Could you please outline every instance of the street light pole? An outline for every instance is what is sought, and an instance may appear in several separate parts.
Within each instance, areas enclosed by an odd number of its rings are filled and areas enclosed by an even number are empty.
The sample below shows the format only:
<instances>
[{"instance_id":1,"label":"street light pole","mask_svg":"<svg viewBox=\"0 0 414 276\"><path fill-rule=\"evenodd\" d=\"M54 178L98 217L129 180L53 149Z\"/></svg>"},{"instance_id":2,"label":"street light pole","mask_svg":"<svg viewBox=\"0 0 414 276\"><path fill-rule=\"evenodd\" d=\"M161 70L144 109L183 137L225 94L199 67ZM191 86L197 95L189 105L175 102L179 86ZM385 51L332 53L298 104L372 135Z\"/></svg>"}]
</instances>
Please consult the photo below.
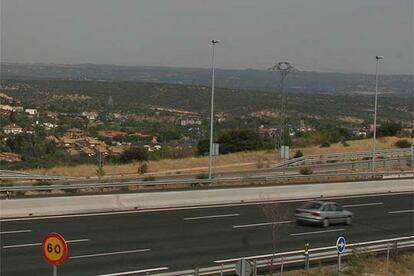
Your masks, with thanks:
<instances>
[{"instance_id":1,"label":"street light pole","mask_svg":"<svg viewBox=\"0 0 414 276\"><path fill-rule=\"evenodd\" d=\"M209 162L208 175L208 179L212 179L212 168L213 140L213 131L214 111L214 91L215 77L214 56L215 45L221 41L219 40L214 40L214 38L211 42L212 46L212 63L211 61L212 67L212 78L211 95L211 99L210 120L210 133L209 154Z\"/></svg>"},{"instance_id":2,"label":"street light pole","mask_svg":"<svg viewBox=\"0 0 414 276\"><path fill-rule=\"evenodd\" d=\"M373 135L373 143L372 162L372 171L375 171L375 166L376 148L376 131L377 113L378 93L378 78L379 64L379 60L383 59L383 57L381 56L376 56L376 72L375 91L375 97L374 112L374 116Z\"/></svg>"}]
</instances>

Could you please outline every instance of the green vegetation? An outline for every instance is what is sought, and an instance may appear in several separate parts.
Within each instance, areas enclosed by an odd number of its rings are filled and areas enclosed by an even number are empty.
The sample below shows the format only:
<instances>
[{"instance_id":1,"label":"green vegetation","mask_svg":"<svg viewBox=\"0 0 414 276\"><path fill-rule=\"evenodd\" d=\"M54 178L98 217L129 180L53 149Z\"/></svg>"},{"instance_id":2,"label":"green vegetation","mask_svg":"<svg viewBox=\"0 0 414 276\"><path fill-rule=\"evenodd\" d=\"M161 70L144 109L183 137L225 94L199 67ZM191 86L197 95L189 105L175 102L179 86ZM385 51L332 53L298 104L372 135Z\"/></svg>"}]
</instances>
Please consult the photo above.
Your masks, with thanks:
<instances>
[{"instance_id":1,"label":"green vegetation","mask_svg":"<svg viewBox=\"0 0 414 276\"><path fill-rule=\"evenodd\" d=\"M298 158L303 156L303 152L301 150L297 150L294 155L293 158Z\"/></svg>"},{"instance_id":2,"label":"green vegetation","mask_svg":"<svg viewBox=\"0 0 414 276\"><path fill-rule=\"evenodd\" d=\"M311 168L307 167L304 167L300 169L299 172L300 174L305 175L309 175L313 174L313 170Z\"/></svg>"},{"instance_id":3,"label":"green vegetation","mask_svg":"<svg viewBox=\"0 0 414 276\"><path fill-rule=\"evenodd\" d=\"M401 139L403 140L399 140L395 142L395 146L401 148L410 148L412 144L406 139Z\"/></svg>"},{"instance_id":4,"label":"green vegetation","mask_svg":"<svg viewBox=\"0 0 414 276\"><path fill-rule=\"evenodd\" d=\"M384 121L378 128L378 137L392 136L396 136L401 132L402 128L402 127L401 123L399 123L392 121Z\"/></svg>"},{"instance_id":5,"label":"green vegetation","mask_svg":"<svg viewBox=\"0 0 414 276\"><path fill-rule=\"evenodd\" d=\"M23 133L15 135L0 133L0 151L20 154L23 162L19 163L1 163L3 169L46 168L58 165L97 164L95 148L91 147L84 151L85 144L66 144L60 139L70 128L78 128L91 138L97 137L105 143L105 164L116 164L169 158L176 159L209 154L209 114L210 88L202 86L123 81L22 80L3 80L1 91L16 100L10 105L37 109L37 115L28 115L23 111L3 112L0 118L0 125L16 124L23 129ZM283 132L283 143L292 147L303 147L311 145L329 146L340 141L345 146L350 139L359 139L352 130L365 130L365 134L372 120L372 114L366 111L373 108L372 97L360 94L347 94L296 92L288 92L286 127ZM255 91L218 88L216 96L214 141L220 144L220 154L276 148L281 144L279 107L280 105L280 93L273 91ZM381 117L388 120L379 123L378 136L393 135L412 135L407 128L411 124L410 103L405 95L381 96L388 104L381 107ZM100 131L110 131L123 133L117 136L99 136ZM98 115L95 119L89 119L83 113L93 111ZM307 126L302 132L297 129L301 123ZM118 147L116 154L109 154L113 147ZM198 122L186 122L193 118ZM51 111L57 115L50 116ZM47 123L53 127L46 127Z\"/></svg>"}]
</instances>

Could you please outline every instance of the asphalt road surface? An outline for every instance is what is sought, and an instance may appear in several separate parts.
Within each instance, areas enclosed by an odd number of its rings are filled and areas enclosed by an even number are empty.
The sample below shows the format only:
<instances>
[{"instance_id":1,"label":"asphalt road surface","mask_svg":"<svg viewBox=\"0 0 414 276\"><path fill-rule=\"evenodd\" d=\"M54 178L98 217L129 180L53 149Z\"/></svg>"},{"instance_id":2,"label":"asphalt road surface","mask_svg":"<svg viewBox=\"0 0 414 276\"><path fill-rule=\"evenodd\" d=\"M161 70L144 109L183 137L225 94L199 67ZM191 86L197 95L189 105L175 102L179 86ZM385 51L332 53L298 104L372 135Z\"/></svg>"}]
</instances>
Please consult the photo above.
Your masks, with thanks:
<instances>
[{"instance_id":1,"label":"asphalt road surface","mask_svg":"<svg viewBox=\"0 0 414 276\"><path fill-rule=\"evenodd\" d=\"M264 204L251 204L247 205L208 208L196 208L162 211L133 212L31 219L2 220L0 232L1 244L1 275L52 275L52 267L43 261L40 250L40 244L45 234L58 231L68 242L68 257L64 263L58 267L58 275L98 275L166 267L170 270L181 270L214 265L214 261L246 256L268 254L272 252L272 234L270 224L271 220L264 215ZM335 245L338 236L344 235L349 243L375 240L413 235L414 227L414 194L410 193L394 194L334 199L356 215L351 225L334 225L327 228L305 225L297 225L293 219L294 210L304 201L292 201L277 204L278 215L275 219L278 223L276 251L280 252L303 249L304 244L308 242L312 248Z\"/></svg>"}]
</instances>

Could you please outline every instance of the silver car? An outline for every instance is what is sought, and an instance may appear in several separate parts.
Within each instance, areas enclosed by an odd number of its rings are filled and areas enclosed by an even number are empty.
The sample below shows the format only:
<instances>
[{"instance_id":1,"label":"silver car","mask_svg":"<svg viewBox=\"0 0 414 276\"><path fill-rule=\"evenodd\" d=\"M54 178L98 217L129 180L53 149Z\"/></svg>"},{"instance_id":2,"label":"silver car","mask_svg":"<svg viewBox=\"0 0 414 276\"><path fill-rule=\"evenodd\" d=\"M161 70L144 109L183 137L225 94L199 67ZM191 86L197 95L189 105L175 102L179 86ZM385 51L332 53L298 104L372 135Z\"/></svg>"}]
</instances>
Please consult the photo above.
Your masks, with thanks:
<instances>
[{"instance_id":1,"label":"silver car","mask_svg":"<svg viewBox=\"0 0 414 276\"><path fill-rule=\"evenodd\" d=\"M323 227L327 227L331 224L340 223L350 224L352 219L353 213L343 209L341 205L335 202L315 201L309 201L299 208L296 209L295 218L298 223L313 223L322 225Z\"/></svg>"}]
</instances>

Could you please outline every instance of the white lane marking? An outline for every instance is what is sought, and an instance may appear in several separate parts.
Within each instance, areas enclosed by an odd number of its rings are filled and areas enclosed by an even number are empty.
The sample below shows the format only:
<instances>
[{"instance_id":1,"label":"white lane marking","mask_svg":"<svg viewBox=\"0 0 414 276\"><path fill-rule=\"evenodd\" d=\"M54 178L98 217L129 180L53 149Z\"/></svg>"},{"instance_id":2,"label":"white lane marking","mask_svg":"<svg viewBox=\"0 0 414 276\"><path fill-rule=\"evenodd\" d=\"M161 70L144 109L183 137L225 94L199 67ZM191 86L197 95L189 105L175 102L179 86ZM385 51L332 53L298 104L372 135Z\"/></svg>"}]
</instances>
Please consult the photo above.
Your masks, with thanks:
<instances>
[{"instance_id":1,"label":"white lane marking","mask_svg":"<svg viewBox=\"0 0 414 276\"><path fill-rule=\"evenodd\" d=\"M338 232L346 230L344 229L340 228L342 229L339 229L325 230L309 232L297 233L290 234L290 236L294 236L307 235L318 234L323 233L334 232Z\"/></svg>"},{"instance_id":2,"label":"white lane marking","mask_svg":"<svg viewBox=\"0 0 414 276\"><path fill-rule=\"evenodd\" d=\"M115 276L128 275L136 273L147 273L151 272L167 270L169 268L167 267L158 267L160 268L154 268L141 270L131 271L115 273L107 274L94 275L97 276Z\"/></svg>"},{"instance_id":3,"label":"white lane marking","mask_svg":"<svg viewBox=\"0 0 414 276\"><path fill-rule=\"evenodd\" d=\"M39 246L42 244L40 243L29 243L31 244L26 244L10 245L3 246L3 249L13 248L28 247L35 246ZM85 242L89 241L89 239L79 239L75 240L70 240L66 241L66 243L70 243Z\"/></svg>"},{"instance_id":4,"label":"white lane marking","mask_svg":"<svg viewBox=\"0 0 414 276\"><path fill-rule=\"evenodd\" d=\"M384 196L393 196L398 195L413 194L413 191L408 191L404 192L396 192L373 194L366 194L360 195L324 197L316 198L316 197L296 199L286 200L279 200L281 201L273 200L264 201L227 204L206 205L200 206L193 206L179 207L167 208L147 209L143 210L119 211L96 213L73 214L67 215L56 215L36 217L11 218L7 219L0 219L0 222L23 221L32 220L55 219L63 218L82 217L100 216L129 214L140 213L158 212L180 210L205 209L211 208L232 207L242 206L259 205L277 203L304 202L311 200L319 199L324 200L346 199L355 198L362 198Z\"/></svg>"},{"instance_id":5,"label":"white lane marking","mask_svg":"<svg viewBox=\"0 0 414 276\"><path fill-rule=\"evenodd\" d=\"M355 207L371 206L379 205L383 205L385 203L381 202L376 202L372 203L368 203L356 204L344 205L342 206L348 208Z\"/></svg>"},{"instance_id":6,"label":"white lane marking","mask_svg":"<svg viewBox=\"0 0 414 276\"><path fill-rule=\"evenodd\" d=\"M292 223L292 221L279 221L277 222L271 222L261 223L251 224L243 225L239 225L231 226L234 228L243 228L252 227L263 226L277 224L285 224Z\"/></svg>"},{"instance_id":7,"label":"white lane marking","mask_svg":"<svg viewBox=\"0 0 414 276\"><path fill-rule=\"evenodd\" d=\"M205 216L193 217L189 217L183 219L185 220L191 220L208 219L215 218L232 217L241 215L237 213L236 213L235 214L231 214L215 215Z\"/></svg>"},{"instance_id":8,"label":"white lane marking","mask_svg":"<svg viewBox=\"0 0 414 276\"><path fill-rule=\"evenodd\" d=\"M25 233L32 232L32 230L28 229L24 229L26 230L20 230L6 231L0 232L0 236L2 234L8 234L21 233Z\"/></svg>"},{"instance_id":9,"label":"white lane marking","mask_svg":"<svg viewBox=\"0 0 414 276\"><path fill-rule=\"evenodd\" d=\"M74 256L69 257L69 259L78 259L83 258L96 257L114 255L127 254L131 253L146 252L152 250L150 249L138 249L136 250L121 251L113 252L101 253L84 255Z\"/></svg>"},{"instance_id":10,"label":"white lane marking","mask_svg":"<svg viewBox=\"0 0 414 276\"><path fill-rule=\"evenodd\" d=\"M414 210L400 210L398 211L393 211L387 212L390 214L405 213L414 212Z\"/></svg>"}]
</instances>

